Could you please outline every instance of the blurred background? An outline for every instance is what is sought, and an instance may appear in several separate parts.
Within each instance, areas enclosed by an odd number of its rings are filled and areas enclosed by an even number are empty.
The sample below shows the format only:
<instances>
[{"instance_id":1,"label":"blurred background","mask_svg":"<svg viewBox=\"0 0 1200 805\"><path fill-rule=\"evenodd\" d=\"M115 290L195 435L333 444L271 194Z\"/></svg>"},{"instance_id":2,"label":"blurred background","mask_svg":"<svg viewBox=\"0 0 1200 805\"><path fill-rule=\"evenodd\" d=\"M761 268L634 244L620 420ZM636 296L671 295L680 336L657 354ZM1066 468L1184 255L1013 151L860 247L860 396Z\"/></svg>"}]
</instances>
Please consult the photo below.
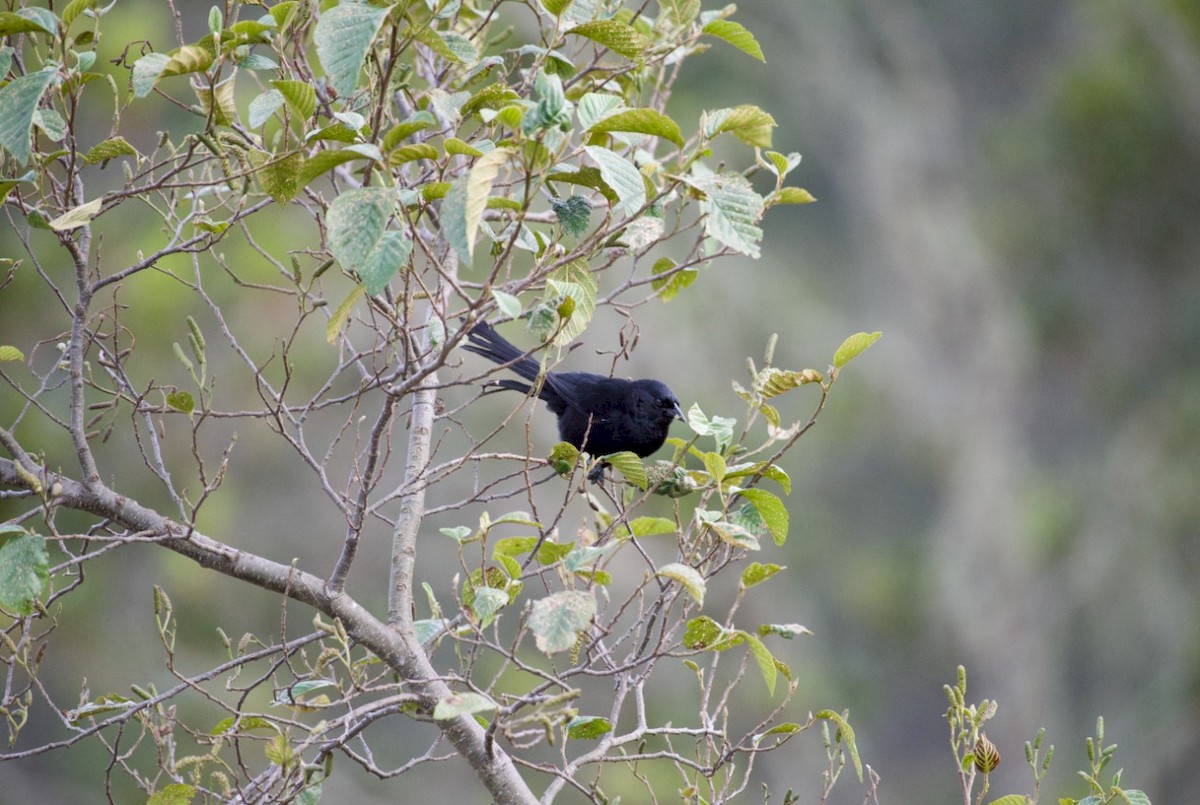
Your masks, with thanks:
<instances>
[{"instance_id":1,"label":"blurred background","mask_svg":"<svg viewBox=\"0 0 1200 805\"><path fill-rule=\"evenodd\" d=\"M842 338L858 330L883 330L884 338L846 369L818 426L784 462L794 481L791 536L784 549L759 558L790 566L786 582L747 602L746 622L800 622L817 633L779 650L801 681L793 719L809 709L849 709L863 759L879 772L881 803L961 802L943 713L957 664L968 667L968 699L1000 702L989 736L1005 758L992 780L993 795L1033 790L1021 747L1043 726L1057 749L1042 801L1088 793L1073 771L1085 767L1084 740L1102 714L1127 786L1145 790L1157 805L1197 801L1200 792L1200 447L1200 4L1194 0L809 0L801 3L743 3L736 18L756 34L767 57L765 66L720 43L685 68L669 111L686 129L703 108L754 102L778 119L774 149L805 156L789 181L811 190L820 203L769 211L762 259L721 262L673 302L639 309L642 342L628 373L668 378L686 406L697 400L707 413L742 414L729 384L778 332L777 366L824 369ZM149 591L162 572L181 612L181 639L194 669L217 647L212 629L277 631L278 601L151 550L128 549L100 560L62 619L58 650L96 659L88 669L93 694L129 684L132 665L169 684L153 634ZM207 528L257 547L285 544L272 557L308 556L319 568L331 561L341 528L337 518L299 506L293 453L269 444L237 456L227 499L209 509ZM62 771L66 753L0 767L0 802L88 800L107 756L72 750L71 776ZM819 792L820 746L811 739L758 761L776 796L790 786L812 803ZM53 338L53 325L18 303L39 284L24 278L0 293L2 341ZM346 768L338 802L392 801L421 780L376 783ZM167 296L149 315L163 318L163 360L187 333ZM48 666L48 684L67 699L81 686L77 667ZM152 34L132 20L107 46L143 37L169 48L169 27ZM238 502L237 481L284 502L266 509ZM830 802L860 803L865 792L846 775ZM794 391L784 418L806 418L809 402ZM383 602L382 579L364 576L359 592ZM287 540L324 529L329 543L295 545ZM483 801L465 769L460 801ZM137 244L107 242L112 265ZM201 37L207 4L197 4L192 38ZM5 227L2 254L16 257L20 246ZM422 555L431 576L439 573L437 551ZM365 556L385 562L385 537ZM131 645L112 648L128 625ZM159 122L146 119L147 142Z\"/></svg>"}]
</instances>

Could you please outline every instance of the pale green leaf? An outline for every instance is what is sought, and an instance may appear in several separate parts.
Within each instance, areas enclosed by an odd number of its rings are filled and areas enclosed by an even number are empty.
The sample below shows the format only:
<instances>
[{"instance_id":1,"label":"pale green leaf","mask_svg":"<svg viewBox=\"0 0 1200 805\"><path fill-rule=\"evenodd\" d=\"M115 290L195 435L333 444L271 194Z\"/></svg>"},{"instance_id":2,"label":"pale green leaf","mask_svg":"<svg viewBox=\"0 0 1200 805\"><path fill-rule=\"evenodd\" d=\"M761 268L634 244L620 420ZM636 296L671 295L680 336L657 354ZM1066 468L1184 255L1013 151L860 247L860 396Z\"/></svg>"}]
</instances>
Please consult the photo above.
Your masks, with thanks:
<instances>
[{"instance_id":1,"label":"pale green leaf","mask_svg":"<svg viewBox=\"0 0 1200 805\"><path fill-rule=\"evenodd\" d=\"M613 730L612 724L606 718L595 716L577 716L569 721L567 725L567 737L574 740L589 739L595 739Z\"/></svg>"},{"instance_id":2,"label":"pale green leaf","mask_svg":"<svg viewBox=\"0 0 1200 805\"><path fill-rule=\"evenodd\" d=\"M745 633L744 637L751 654L755 660L763 677L769 694L773 695L777 679L777 670L774 657L761 640L754 636Z\"/></svg>"},{"instance_id":3,"label":"pale green leaf","mask_svg":"<svg viewBox=\"0 0 1200 805\"><path fill-rule=\"evenodd\" d=\"M664 302L672 300L679 292L693 284L698 277L699 271L694 268L687 268L676 270L676 263L668 257L662 257L655 261L651 272L654 277L652 281L652 287Z\"/></svg>"},{"instance_id":4,"label":"pale green leaf","mask_svg":"<svg viewBox=\"0 0 1200 805\"><path fill-rule=\"evenodd\" d=\"M560 16L571 4L573 0L541 0L543 7L551 14L555 16Z\"/></svg>"},{"instance_id":5,"label":"pale green leaf","mask_svg":"<svg viewBox=\"0 0 1200 805\"><path fill-rule=\"evenodd\" d=\"M57 71L53 68L46 68L15 79L0 89L0 145L22 166L28 162L32 145L31 129L39 101L54 78Z\"/></svg>"},{"instance_id":6,"label":"pale green leaf","mask_svg":"<svg viewBox=\"0 0 1200 805\"><path fill-rule=\"evenodd\" d=\"M162 53L149 53L139 58L134 64L132 69L131 82L135 97L143 97L149 94L166 66L170 61L170 57Z\"/></svg>"},{"instance_id":7,"label":"pale green leaf","mask_svg":"<svg viewBox=\"0 0 1200 805\"><path fill-rule=\"evenodd\" d=\"M288 106L303 120L307 121L314 114L316 107L316 92L314 87L307 82L295 80L271 80L269 84L281 93Z\"/></svg>"},{"instance_id":8,"label":"pale green leaf","mask_svg":"<svg viewBox=\"0 0 1200 805\"><path fill-rule=\"evenodd\" d=\"M389 10L364 3L342 3L322 13L314 30L313 39L316 45L318 58L325 69L332 87L340 96L347 97L354 93L358 76L372 44Z\"/></svg>"},{"instance_id":9,"label":"pale green leaf","mask_svg":"<svg viewBox=\"0 0 1200 805\"><path fill-rule=\"evenodd\" d=\"M763 624L757 627L757 633L761 636L765 636L771 634L779 636L785 639L793 639L798 636L809 635L814 634L811 630L800 624Z\"/></svg>"},{"instance_id":10,"label":"pale green leaf","mask_svg":"<svg viewBox=\"0 0 1200 805\"><path fill-rule=\"evenodd\" d=\"M765 57L759 44L751 32L739 23L725 19L718 19L708 22L702 29L703 33L716 37L730 44L761 62L765 62Z\"/></svg>"},{"instance_id":11,"label":"pale green leaf","mask_svg":"<svg viewBox=\"0 0 1200 805\"><path fill-rule=\"evenodd\" d=\"M618 111L602 118L589 129L594 132L628 132L655 136L666 139L679 146L683 146L683 138L679 126L670 118L656 110L645 108L637 108Z\"/></svg>"},{"instance_id":12,"label":"pale green leaf","mask_svg":"<svg viewBox=\"0 0 1200 805\"><path fill-rule=\"evenodd\" d=\"M855 741L854 731L843 716L831 710L822 710L814 714L816 718L827 720L835 724L838 729L838 738L845 746L851 757L859 782L863 781L862 763L858 753Z\"/></svg>"},{"instance_id":13,"label":"pale green leaf","mask_svg":"<svg viewBox=\"0 0 1200 805\"><path fill-rule=\"evenodd\" d=\"M64 27L69 27L76 18L84 11L88 9L95 8L98 4L100 0L72 0L62 12L62 19Z\"/></svg>"},{"instance_id":14,"label":"pale green leaf","mask_svg":"<svg viewBox=\"0 0 1200 805\"><path fill-rule=\"evenodd\" d=\"M394 191L379 187L369 187L349 190L335 198L329 209L326 219L329 250L344 268L355 269L361 267L382 236L389 218L395 208L396 198Z\"/></svg>"},{"instance_id":15,"label":"pale green leaf","mask_svg":"<svg viewBox=\"0 0 1200 805\"><path fill-rule=\"evenodd\" d=\"M499 310L507 316L514 319L519 317L522 309L522 306L519 298L511 294L496 289L492 289L492 295L496 303Z\"/></svg>"},{"instance_id":16,"label":"pale green leaf","mask_svg":"<svg viewBox=\"0 0 1200 805\"><path fill-rule=\"evenodd\" d=\"M699 572L687 565L680 563L669 563L659 568L656 575L672 579L680 583L696 602L698 606L702 607L706 590L706 582Z\"/></svg>"},{"instance_id":17,"label":"pale green leaf","mask_svg":"<svg viewBox=\"0 0 1200 805\"><path fill-rule=\"evenodd\" d=\"M624 101L620 96L604 93L586 93L579 99L576 113L581 126L587 130L623 106Z\"/></svg>"},{"instance_id":18,"label":"pale green leaf","mask_svg":"<svg viewBox=\"0 0 1200 805\"><path fill-rule=\"evenodd\" d=\"M647 479L645 466L641 459L634 453L630 451L622 451L606 455L602 458L622 475L625 479L640 489L645 489L647 485Z\"/></svg>"},{"instance_id":19,"label":"pale green leaf","mask_svg":"<svg viewBox=\"0 0 1200 805\"><path fill-rule=\"evenodd\" d=\"M377 295L383 292L391 278L396 275L407 259L413 248L413 243L407 232L396 230L385 230L358 270L368 294Z\"/></svg>"},{"instance_id":20,"label":"pale green leaf","mask_svg":"<svg viewBox=\"0 0 1200 805\"><path fill-rule=\"evenodd\" d=\"M497 707L496 703L484 695L473 692L463 692L465 693L454 694L438 701L431 717L436 721L445 721L459 716L479 713L494 712Z\"/></svg>"},{"instance_id":21,"label":"pale green leaf","mask_svg":"<svg viewBox=\"0 0 1200 805\"><path fill-rule=\"evenodd\" d=\"M454 61L470 66L478 62L479 56L473 43L466 37L454 31L445 31L439 33L446 48L454 56Z\"/></svg>"},{"instance_id":22,"label":"pale green leaf","mask_svg":"<svg viewBox=\"0 0 1200 805\"><path fill-rule=\"evenodd\" d=\"M510 157L512 153L510 149L498 148L480 157L465 176L453 182L442 203L442 223L451 245L464 263L469 263L472 257L477 234L488 199L488 195L501 167Z\"/></svg>"},{"instance_id":23,"label":"pale green leaf","mask_svg":"<svg viewBox=\"0 0 1200 805\"><path fill-rule=\"evenodd\" d=\"M596 611L595 601L589 593L576 590L565 590L535 601L529 614L528 627L534 635L538 649L547 654L568 650L576 644L578 633L589 626Z\"/></svg>"},{"instance_id":24,"label":"pale green leaf","mask_svg":"<svg viewBox=\"0 0 1200 805\"><path fill-rule=\"evenodd\" d=\"M848 337L839 347L835 353L833 362L835 367L840 369L868 348L880 338L882 334L879 330L872 333L860 332Z\"/></svg>"},{"instance_id":25,"label":"pale green leaf","mask_svg":"<svg viewBox=\"0 0 1200 805\"><path fill-rule=\"evenodd\" d=\"M600 146L585 146L584 150L597 165L603 180L616 194L620 201L613 210L619 214L631 215L645 205L647 198L645 186L642 175L632 163L608 149Z\"/></svg>"},{"instance_id":26,"label":"pale green leaf","mask_svg":"<svg viewBox=\"0 0 1200 805\"><path fill-rule=\"evenodd\" d=\"M195 786L182 783L171 783L157 790L148 798L147 805L191 805L197 791Z\"/></svg>"},{"instance_id":27,"label":"pale green leaf","mask_svg":"<svg viewBox=\"0 0 1200 805\"><path fill-rule=\"evenodd\" d=\"M566 33L587 38L619 54L638 61L651 45L651 41L629 25L614 19L586 21Z\"/></svg>"},{"instance_id":28,"label":"pale green leaf","mask_svg":"<svg viewBox=\"0 0 1200 805\"><path fill-rule=\"evenodd\" d=\"M188 391L176 391L166 395L166 402L168 406L174 410L191 415L195 408L195 404L193 396Z\"/></svg>"},{"instance_id":29,"label":"pale green leaf","mask_svg":"<svg viewBox=\"0 0 1200 805\"><path fill-rule=\"evenodd\" d=\"M990 801L989 805L1029 805L1030 801L1025 795L1014 794L1004 796ZM1146 805L1149 805L1148 800Z\"/></svg>"},{"instance_id":30,"label":"pale green leaf","mask_svg":"<svg viewBox=\"0 0 1200 805\"><path fill-rule=\"evenodd\" d=\"M745 588L752 587L765 581L786 567L774 564L761 564L757 562L753 562L741 573L740 585Z\"/></svg>"},{"instance_id":31,"label":"pale green leaf","mask_svg":"<svg viewBox=\"0 0 1200 805\"><path fill-rule=\"evenodd\" d=\"M57 31L57 17L46 8L24 8L16 12L0 12L0 37L6 37L23 33L45 33L52 34Z\"/></svg>"},{"instance_id":32,"label":"pale green leaf","mask_svg":"<svg viewBox=\"0 0 1200 805\"><path fill-rule=\"evenodd\" d=\"M764 199L754 190L747 179L738 173L703 176L687 180L690 185L703 192L707 198L702 203L702 208L707 214L704 221L705 233L723 245L736 251L756 259L760 256L760 244L763 233L758 225L764 210Z\"/></svg>"},{"instance_id":33,"label":"pale green leaf","mask_svg":"<svg viewBox=\"0 0 1200 805\"><path fill-rule=\"evenodd\" d=\"M817 200L809 191L801 188L788 186L773 192L766 198L765 202L768 207L781 204L797 204L799 205L813 203Z\"/></svg>"},{"instance_id":34,"label":"pale green leaf","mask_svg":"<svg viewBox=\"0 0 1200 805\"><path fill-rule=\"evenodd\" d=\"M588 263L582 258L577 258L552 271L547 280L547 300L551 294L570 298L574 305L570 319L561 325L552 343L558 346L564 346L575 340L585 329L592 319L597 301L598 289Z\"/></svg>"},{"instance_id":35,"label":"pale green leaf","mask_svg":"<svg viewBox=\"0 0 1200 805\"><path fill-rule=\"evenodd\" d=\"M139 155L135 148L123 137L117 136L105 140L92 147L86 154L84 159L87 164L96 164L124 155L128 155L138 157Z\"/></svg>"},{"instance_id":36,"label":"pale green leaf","mask_svg":"<svg viewBox=\"0 0 1200 805\"><path fill-rule=\"evenodd\" d=\"M248 123L250 128L256 129L263 125L285 101L284 96L279 90L273 89L264 92L255 97L251 102L248 109Z\"/></svg>"},{"instance_id":37,"label":"pale green leaf","mask_svg":"<svg viewBox=\"0 0 1200 805\"><path fill-rule=\"evenodd\" d=\"M28 616L33 613L35 600L41 595L48 582L49 557L45 545L45 538L38 535L25 533L6 542L0 548L0 608L20 616Z\"/></svg>"},{"instance_id":38,"label":"pale green leaf","mask_svg":"<svg viewBox=\"0 0 1200 805\"><path fill-rule=\"evenodd\" d=\"M724 628L711 618L707 616L699 616L689 620L686 625L685 632L681 641L683 646L691 650L702 650L713 649L727 637Z\"/></svg>"},{"instance_id":39,"label":"pale green leaf","mask_svg":"<svg viewBox=\"0 0 1200 805\"><path fill-rule=\"evenodd\" d=\"M676 534L678 529L674 521L668 518L644 516L636 518L629 523L629 530L633 537L640 537L665 534Z\"/></svg>"},{"instance_id":40,"label":"pale green leaf","mask_svg":"<svg viewBox=\"0 0 1200 805\"><path fill-rule=\"evenodd\" d=\"M484 627L490 624L500 609L507 605L509 600L508 594L503 590L487 587L477 587L471 604L471 608L476 617Z\"/></svg>"},{"instance_id":41,"label":"pale green leaf","mask_svg":"<svg viewBox=\"0 0 1200 805\"><path fill-rule=\"evenodd\" d=\"M385 134L382 140L381 145L384 151L389 151L394 148L403 140L415 133L435 125L437 120L428 110L420 110L406 120L389 129Z\"/></svg>"},{"instance_id":42,"label":"pale green leaf","mask_svg":"<svg viewBox=\"0 0 1200 805\"><path fill-rule=\"evenodd\" d=\"M163 67L159 77L168 77L206 71L212 64L214 59L213 53L203 47L196 45L185 45L174 52Z\"/></svg>"},{"instance_id":43,"label":"pale green leaf","mask_svg":"<svg viewBox=\"0 0 1200 805\"><path fill-rule=\"evenodd\" d=\"M0 345L0 362L19 361L24 361L25 357L22 351L17 347L10 345Z\"/></svg>"},{"instance_id":44,"label":"pale green leaf","mask_svg":"<svg viewBox=\"0 0 1200 805\"><path fill-rule=\"evenodd\" d=\"M710 139L724 132L730 132L747 144L756 147L768 148L771 144L772 128L777 125L773 117L759 107L752 105L741 105L736 107L705 111L701 117L701 128L706 138Z\"/></svg>"},{"instance_id":45,"label":"pale green leaf","mask_svg":"<svg viewBox=\"0 0 1200 805\"><path fill-rule=\"evenodd\" d=\"M70 231L88 225L100 212L103 202L103 198L97 198L76 207L48 222L48 226L55 231L61 232Z\"/></svg>"}]
</instances>

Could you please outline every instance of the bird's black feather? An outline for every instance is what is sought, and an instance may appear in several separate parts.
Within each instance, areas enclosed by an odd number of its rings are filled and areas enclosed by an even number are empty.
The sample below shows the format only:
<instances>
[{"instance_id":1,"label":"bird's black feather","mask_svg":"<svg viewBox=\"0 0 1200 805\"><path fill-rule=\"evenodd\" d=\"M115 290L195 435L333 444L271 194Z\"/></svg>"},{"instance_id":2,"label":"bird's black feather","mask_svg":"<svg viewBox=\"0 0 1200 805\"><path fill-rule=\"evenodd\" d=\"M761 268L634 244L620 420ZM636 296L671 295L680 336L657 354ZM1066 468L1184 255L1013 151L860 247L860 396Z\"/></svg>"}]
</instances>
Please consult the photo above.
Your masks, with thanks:
<instances>
[{"instance_id":1,"label":"bird's black feather","mask_svg":"<svg viewBox=\"0 0 1200 805\"><path fill-rule=\"evenodd\" d=\"M677 397L664 383L653 379L628 380L584 372L542 372L538 362L506 340L487 322L478 322L468 334L464 349L506 366L528 383L505 379L496 381L496 385L530 395L536 387L538 396L557 417L560 438L595 457L622 451L630 451L641 457L649 456L663 445L673 419L683 419Z\"/></svg>"}]
</instances>

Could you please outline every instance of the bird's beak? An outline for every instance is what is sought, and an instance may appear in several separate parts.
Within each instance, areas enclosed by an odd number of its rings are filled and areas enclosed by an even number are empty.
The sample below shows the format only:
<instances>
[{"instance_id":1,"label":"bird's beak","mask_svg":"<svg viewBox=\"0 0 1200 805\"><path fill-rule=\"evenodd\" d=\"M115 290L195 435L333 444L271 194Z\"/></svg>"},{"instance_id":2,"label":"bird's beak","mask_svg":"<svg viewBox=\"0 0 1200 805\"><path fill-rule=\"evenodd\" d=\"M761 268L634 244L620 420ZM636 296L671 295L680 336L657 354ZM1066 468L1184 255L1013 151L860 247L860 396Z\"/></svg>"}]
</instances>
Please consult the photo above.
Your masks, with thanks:
<instances>
[{"instance_id":1,"label":"bird's beak","mask_svg":"<svg viewBox=\"0 0 1200 805\"><path fill-rule=\"evenodd\" d=\"M678 403L676 403L674 407L674 417L681 421L687 421Z\"/></svg>"}]
</instances>

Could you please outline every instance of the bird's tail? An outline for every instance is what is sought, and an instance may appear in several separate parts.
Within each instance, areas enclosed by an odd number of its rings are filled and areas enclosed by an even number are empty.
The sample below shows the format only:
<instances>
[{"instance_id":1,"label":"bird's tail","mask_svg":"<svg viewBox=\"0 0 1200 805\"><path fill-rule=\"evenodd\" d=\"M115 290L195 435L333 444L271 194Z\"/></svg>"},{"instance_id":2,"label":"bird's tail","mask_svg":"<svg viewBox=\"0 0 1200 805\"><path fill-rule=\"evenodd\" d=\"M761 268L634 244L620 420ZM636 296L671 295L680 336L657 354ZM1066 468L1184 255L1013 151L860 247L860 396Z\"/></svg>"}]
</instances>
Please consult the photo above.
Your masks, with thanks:
<instances>
[{"instance_id":1,"label":"bird's tail","mask_svg":"<svg viewBox=\"0 0 1200 805\"><path fill-rule=\"evenodd\" d=\"M482 356L495 363L505 365L521 377L533 384L537 383L540 372L540 367L537 361L524 353L505 339L489 324L479 320L467 334L467 342L461 347L465 350ZM532 387L509 380L496 381L499 386L528 393Z\"/></svg>"}]
</instances>

